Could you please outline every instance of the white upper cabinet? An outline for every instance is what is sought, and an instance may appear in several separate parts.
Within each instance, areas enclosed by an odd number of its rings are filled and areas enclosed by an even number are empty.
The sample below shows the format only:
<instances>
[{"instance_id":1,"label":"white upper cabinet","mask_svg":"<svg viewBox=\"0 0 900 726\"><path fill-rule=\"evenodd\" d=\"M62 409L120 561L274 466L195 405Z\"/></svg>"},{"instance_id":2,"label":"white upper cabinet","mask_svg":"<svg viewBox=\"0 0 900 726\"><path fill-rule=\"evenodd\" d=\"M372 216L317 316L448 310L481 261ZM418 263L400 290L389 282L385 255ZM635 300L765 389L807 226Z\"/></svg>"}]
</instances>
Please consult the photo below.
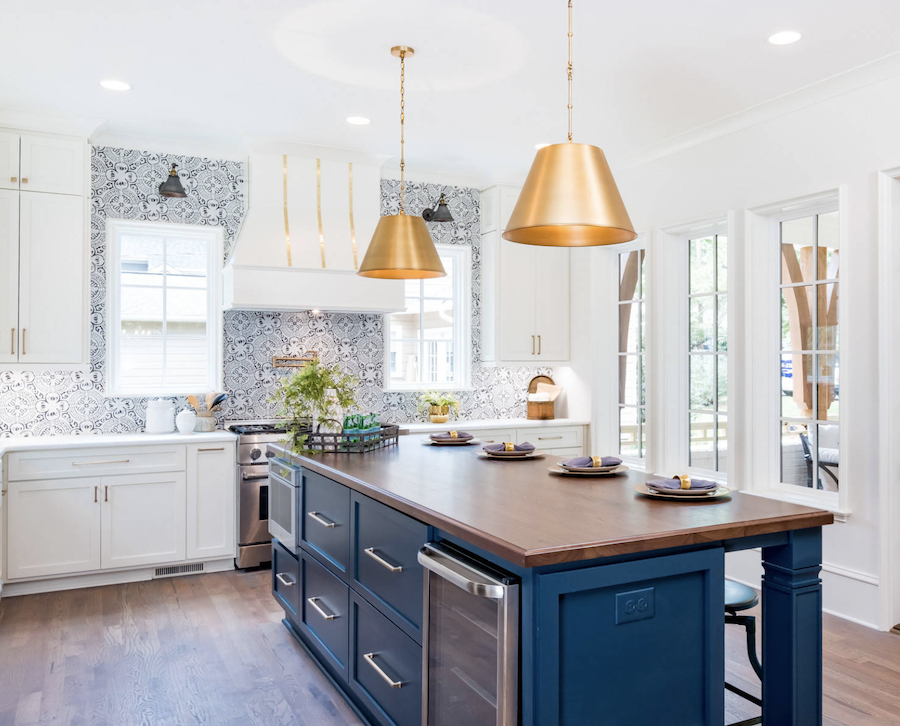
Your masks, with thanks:
<instances>
[{"instance_id":1,"label":"white upper cabinet","mask_svg":"<svg viewBox=\"0 0 900 726\"><path fill-rule=\"evenodd\" d=\"M19 190L19 171L19 156L20 136L15 133L0 131L0 189L6 189Z\"/></svg>"},{"instance_id":2,"label":"white upper cabinet","mask_svg":"<svg viewBox=\"0 0 900 726\"><path fill-rule=\"evenodd\" d=\"M84 206L82 197L28 192L20 195L19 294L18 357L19 363L57 363L76 364L84 360L86 314L84 297L85 283L85 259Z\"/></svg>"},{"instance_id":3,"label":"white upper cabinet","mask_svg":"<svg viewBox=\"0 0 900 726\"><path fill-rule=\"evenodd\" d=\"M18 286L19 274L18 251L19 219L19 193L7 190L0 190L0 363L13 363L17 361L18 342L17 338L18 322Z\"/></svg>"},{"instance_id":4,"label":"white upper cabinet","mask_svg":"<svg viewBox=\"0 0 900 726\"><path fill-rule=\"evenodd\" d=\"M86 149L86 145L83 140L61 137L22 134L21 138L20 157L20 190L80 196L84 194L85 184L84 168Z\"/></svg>"},{"instance_id":5,"label":"white upper cabinet","mask_svg":"<svg viewBox=\"0 0 900 726\"><path fill-rule=\"evenodd\" d=\"M509 364L525 363L534 364L564 363L570 359L570 251L565 248L524 245L503 240L501 236L518 195L519 188L498 186L481 192L482 228L491 228L482 235L482 361L486 363Z\"/></svg>"}]
</instances>

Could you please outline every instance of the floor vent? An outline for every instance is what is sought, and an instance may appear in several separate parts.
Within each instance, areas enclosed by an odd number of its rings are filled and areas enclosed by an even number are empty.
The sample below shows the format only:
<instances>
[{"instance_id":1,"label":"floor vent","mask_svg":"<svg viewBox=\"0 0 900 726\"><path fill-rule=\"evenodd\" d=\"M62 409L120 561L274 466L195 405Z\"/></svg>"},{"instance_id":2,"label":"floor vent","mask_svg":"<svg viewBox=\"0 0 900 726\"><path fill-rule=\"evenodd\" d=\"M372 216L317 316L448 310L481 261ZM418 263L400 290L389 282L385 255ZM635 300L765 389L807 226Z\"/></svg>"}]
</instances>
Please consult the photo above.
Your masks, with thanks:
<instances>
[{"instance_id":1,"label":"floor vent","mask_svg":"<svg viewBox=\"0 0 900 726\"><path fill-rule=\"evenodd\" d=\"M197 563L174 566L160 567L155 569L154 577L163 577L177 575L191 574L201 572L204 570L204 563Z\"/></svg>"}]
</instances>

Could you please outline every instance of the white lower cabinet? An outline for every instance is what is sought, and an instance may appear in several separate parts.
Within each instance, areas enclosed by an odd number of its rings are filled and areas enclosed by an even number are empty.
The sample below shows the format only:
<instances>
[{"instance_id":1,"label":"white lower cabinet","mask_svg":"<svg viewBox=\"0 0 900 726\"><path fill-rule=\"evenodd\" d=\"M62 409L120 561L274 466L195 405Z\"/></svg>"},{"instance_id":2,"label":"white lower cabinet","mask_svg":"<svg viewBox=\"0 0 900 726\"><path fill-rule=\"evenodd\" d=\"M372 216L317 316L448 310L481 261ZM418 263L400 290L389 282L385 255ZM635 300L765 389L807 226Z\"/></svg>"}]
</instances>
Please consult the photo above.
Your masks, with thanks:
<instances>
[{"instance_id":1,"label":"white lower cabinet","mask_svg":"<svg viewBox=\"0 0 900 726\"><path fill-rule=\"evenodd\" d=\"M187 559L194 559L234 555L236 531L235 512L235 500L236 472L232 446L202 444L187 446Z\"/></svg>"},{"instance_id":2,"label":"white lower cabinet","mask_svg":"<svg viewBox=\"0 0 900 726\"><path fill-rule=\"evenodd\" d=\"M107 477L101 479L103 492L100 536L101 548L101 569L108 569L173 562L185 560L185 502L186 482L184 472Z\"/></svg>"},{"instance_id":3,"label":"white lower cabinet","mask_svg":"<svg viewBox=\"0 0 900 726\"><path fill-rule=\"evenodd\" d=\"M8 579L14 579L76 573L101 569L100 519L101 515L100 492L101 478L77 478L18 482L10 482L8 486Z\"/></svg>"}]
</instances>

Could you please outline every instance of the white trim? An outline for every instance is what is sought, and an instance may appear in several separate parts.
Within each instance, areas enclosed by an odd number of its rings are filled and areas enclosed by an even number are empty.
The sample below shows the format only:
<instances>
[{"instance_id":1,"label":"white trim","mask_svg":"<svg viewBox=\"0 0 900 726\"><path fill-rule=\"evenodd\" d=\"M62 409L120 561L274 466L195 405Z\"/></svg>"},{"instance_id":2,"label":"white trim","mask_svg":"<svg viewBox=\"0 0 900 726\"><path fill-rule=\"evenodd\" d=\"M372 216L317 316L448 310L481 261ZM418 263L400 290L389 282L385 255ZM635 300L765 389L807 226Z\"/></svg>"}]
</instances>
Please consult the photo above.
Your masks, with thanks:
<instances>
[{"instance_id":1,"label":"white trim","mask_svg":"<svg viewBox=\"0 0 900 726\"><path fill-rule=\"evenodd\" d=\"M224 235L222 227L115 219L106 219L106 273L107 279L106 352L107 374L104 395L108 397L119 396L162 396L169 397L218 391L222 389L224 374L223 349L224 323L222 308L222 277L221 262L223 253ZM183 391L175 388L149 386L145 389L122 389L118 383L118 358L116 354L121 327L119 298L120 279L117 273L119 267L120 237L123 232L151 234L155 235L173 233L189 237L201 238L212 243L207 262L207 378L208 390Z\"/></svg>"}]
</instances>

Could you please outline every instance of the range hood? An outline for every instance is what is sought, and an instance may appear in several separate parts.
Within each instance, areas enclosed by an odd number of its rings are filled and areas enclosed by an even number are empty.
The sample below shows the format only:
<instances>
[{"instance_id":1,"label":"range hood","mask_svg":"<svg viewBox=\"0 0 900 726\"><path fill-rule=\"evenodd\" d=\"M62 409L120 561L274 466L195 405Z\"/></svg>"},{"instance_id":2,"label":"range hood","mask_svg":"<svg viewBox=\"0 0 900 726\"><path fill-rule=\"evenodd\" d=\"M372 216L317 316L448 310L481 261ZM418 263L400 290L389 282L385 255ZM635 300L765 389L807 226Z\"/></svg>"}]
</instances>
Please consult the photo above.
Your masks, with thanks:
<instances>
[{"instance_id":1,"label":"range hood","mask_svg":"<svg viewBox=\"0 0 900 726\"><path fill-rule=\"evenodd\" d=\"M402 311L405 307L403 281L366 278L356 275L380 216L381 184L380 164L370 158L355 162L346 152L315 147L268 149L251 154L248 166L248 208L234 248L224 268L224 309L295 311L317 309L324 311L381 313Z\"/></svg>"}]
</instances>

